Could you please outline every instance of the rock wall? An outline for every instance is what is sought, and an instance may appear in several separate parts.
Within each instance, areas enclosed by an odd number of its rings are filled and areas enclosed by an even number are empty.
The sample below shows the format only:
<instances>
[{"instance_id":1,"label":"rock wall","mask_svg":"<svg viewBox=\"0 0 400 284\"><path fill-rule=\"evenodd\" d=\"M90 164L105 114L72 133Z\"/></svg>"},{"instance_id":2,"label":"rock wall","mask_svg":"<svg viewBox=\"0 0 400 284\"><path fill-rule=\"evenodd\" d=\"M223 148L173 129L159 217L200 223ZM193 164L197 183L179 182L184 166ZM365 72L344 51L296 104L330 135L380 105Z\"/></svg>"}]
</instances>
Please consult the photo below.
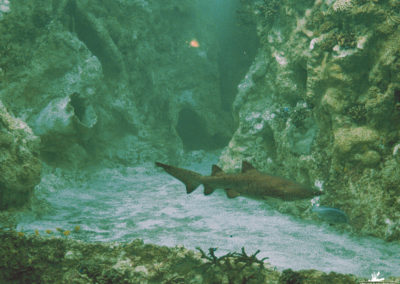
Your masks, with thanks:
<instances>
[{"instance_id":1,"label":"rock wall","mask_svg":"<svg viewBox=\"0 0 400 284\"><path fill-rule=\"evenodd\" d=\"M199 14L200 7L193 1L115 1L107 2L101 1L71 0L54 1L46 0L36 4L9 1L8 10L1 15L0 30L2 37L0 43L0 97L16 116L23 118L42 139L41 150L42 156L49 164L78 166L88 162L109 160L120 163L134 163L157 159L177 159L182 149L213 149L225 146L232 133L232 118L228 110L222 110L218 68L218 44L205 13ZM201 44L198 48L189 45L194 38Z\"/></svg>"},{"instance_id":2,"label":"rock wall","mask_svg":"<svg viewBox=\"0 0 400 284\"><path fill-rule=\"evenodd\" d=\"M34 187L40 182L41 162L38 158L39 154L39 138L35 136L27 124L22 121L11 116L0 100L0 210L8 209L22 206L30 201Z\"/></svg>"},{"instance_id":3,"label":"rock wall","mask_svg":"<svg viewBox=\"0 0 400 284\"><path fill-rule=\"evenodd\" d=\"M281 175L306 184L321 187L325 193L320 201L322 205L339 208L348 214L351 227L357 231L391 240L400 240L400 67L400 1L385 1L344 0L330 1L287 1L263 0L248 4L248 12L256 16L258 32L262 46L251 68L238 87L238 93L234 105L236 118L239 126L221 157L220 162L226 170L235 170L243 159L251 161L259 168L271 173ZM281 211L296 211L282 204Z\"/></svg>"},{"instance_id":4,"label":"rock wall","mask_svg":"<svg viewBox=\"0 0 400 284\"><path fill-rule=\"evenodd\" d=\"M327 273L315 270L293 271L289 269L279 272L269 264L257 258L257 253L250 255L245 250L218 257L214 255L215 249L211 248L208 253L188 250L181 246L171 248L145 244L140 239L121 244L111 243L97 243L89 244L70 239L66 236L60 237L25 236L20 232L0 230L0 238L5 241L0 242L0 252L3 257L0 260L0 280L5 283L10 282L28 282L101 283L235 283L252 283L256 284L265 283L340 283L353 284L368 280L352 275L346 275L333 272ZM390 281L399 281L399 277L385 277Z\"/></svg>"}]
</instances>

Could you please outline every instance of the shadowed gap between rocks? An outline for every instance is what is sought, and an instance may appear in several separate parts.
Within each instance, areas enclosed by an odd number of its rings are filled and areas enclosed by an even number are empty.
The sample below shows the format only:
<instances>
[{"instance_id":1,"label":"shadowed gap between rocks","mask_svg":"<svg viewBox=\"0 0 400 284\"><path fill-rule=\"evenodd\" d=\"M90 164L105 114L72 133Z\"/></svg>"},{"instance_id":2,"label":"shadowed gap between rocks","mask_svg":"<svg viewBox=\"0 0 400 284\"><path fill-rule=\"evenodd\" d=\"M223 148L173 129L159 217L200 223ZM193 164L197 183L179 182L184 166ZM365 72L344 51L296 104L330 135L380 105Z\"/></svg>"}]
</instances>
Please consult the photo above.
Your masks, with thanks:
<instances>
[{"instance_id":1,"label":"shadowed gap between rocks","mask_svg":"<svg viewBox=\"0 0 400 284\"><path fill-rule=\"evenodd\" d=\"M221 148L227 144L229 138L225 137L217 133L218 134L213 135L208 132L205 123L201 117L197 113L190 109L185 108L180 111L178 121L176 128L178 134L182 141L185 150L211 150Z\"/></svg>"}]
</instances>

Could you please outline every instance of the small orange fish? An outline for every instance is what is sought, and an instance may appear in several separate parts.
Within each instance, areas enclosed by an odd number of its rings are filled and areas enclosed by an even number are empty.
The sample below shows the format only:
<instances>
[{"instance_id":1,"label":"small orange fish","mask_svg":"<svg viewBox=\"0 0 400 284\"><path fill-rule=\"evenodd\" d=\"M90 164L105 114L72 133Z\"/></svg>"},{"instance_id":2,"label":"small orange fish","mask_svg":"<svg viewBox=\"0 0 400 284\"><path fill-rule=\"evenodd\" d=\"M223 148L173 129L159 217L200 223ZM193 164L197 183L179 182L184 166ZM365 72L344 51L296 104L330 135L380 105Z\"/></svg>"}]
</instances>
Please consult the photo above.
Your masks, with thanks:
<instances>
[{"instance_id":1,"label":"small orange fish","mask_svg":"<svg viewBox=\"0 0 400 284\"><path fill-rule=\"evenodd\" d=\"M74 231L77 232L80 230L80 227L81 226L77 225L74 227Z\"/></svg>"},{"instance_id":2,"label":"small orange fish","mask_svg":"<svg viewBox=\"0 0 400 284\"><path fill-rule=\"evenodd\" d=\"M52 234L53 233L52 230L48 229L44 231L48 234Z\"/></svg>"},{"instance_id":3,"label":"small orange fish","mask_svg":"<svg viewBox=\"0 0 400 284\"><path fill-rule=\"evenodd\" d=\"M71 232L69 230L65 230L63 233L64 236L66 236L70 235Z\"/></svg>"},{"instance_id":4,"label":"small orange fish","mask_svg":"<svg viewBox=\"0 0 400 284\"><path fill-rule=\"evenodd\" d=\"M39 233L38 229L35 229L35 235L38 236L39 234Z\"/></svg>"},{"instance_id":5,"label":"small orange fish","mask_svg":"<svg viewBox=\"0 0 400 284\"><path fill-rule=\"evenodd\" d=\"M196 48L200 47L200 46L199 42L195 39L192 39L189 44L191 45L189 46Z\"/></svg>"},{"instance_id":6,"label":"small orange fish","mask_svg":"<svg viewBox=\"0 0 400 284\"><path fill-rule=\"evenodd\" d=\"M19 237L23 237L24 235L24 233L23 232L19 232L17 233Z\"/></svg>"}]
</instances>

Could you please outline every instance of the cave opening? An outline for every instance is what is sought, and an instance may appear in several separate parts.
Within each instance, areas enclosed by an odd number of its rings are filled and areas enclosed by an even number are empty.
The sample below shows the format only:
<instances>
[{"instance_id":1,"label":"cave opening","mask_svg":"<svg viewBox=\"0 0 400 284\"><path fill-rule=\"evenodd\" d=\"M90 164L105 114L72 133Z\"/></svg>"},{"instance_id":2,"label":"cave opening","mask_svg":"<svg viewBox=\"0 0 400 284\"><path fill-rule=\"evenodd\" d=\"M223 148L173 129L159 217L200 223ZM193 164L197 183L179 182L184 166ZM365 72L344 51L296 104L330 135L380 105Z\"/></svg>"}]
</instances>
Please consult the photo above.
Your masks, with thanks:
<instances>
[{"instance_id":1,"label":"cave opening","mask_svg":"<svg viewBox=\"0 0 400 284\"><path fill-rule=\"evenodd\" d=\"M225 145L227 141L221 134L217 134L211 135L207 130L204 120L194 111L191 109L185 108L180 111L176 128L176 130L183 143L184 149L189 151L194 150L211 150L221 148Z\"/></svg>"}]
</instances>

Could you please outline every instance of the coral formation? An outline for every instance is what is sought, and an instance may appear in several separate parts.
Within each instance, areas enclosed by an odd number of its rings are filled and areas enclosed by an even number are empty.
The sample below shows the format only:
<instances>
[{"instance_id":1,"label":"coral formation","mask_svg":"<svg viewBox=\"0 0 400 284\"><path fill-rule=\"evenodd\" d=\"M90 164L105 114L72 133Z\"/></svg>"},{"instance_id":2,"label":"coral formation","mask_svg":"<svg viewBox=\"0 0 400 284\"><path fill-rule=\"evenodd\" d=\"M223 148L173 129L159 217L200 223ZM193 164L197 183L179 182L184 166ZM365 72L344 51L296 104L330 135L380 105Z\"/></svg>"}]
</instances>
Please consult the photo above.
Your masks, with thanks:
<instances>
[{"instance_id":1,"label":"coral formation","mask_svg":"<svg viewBox=\"0 0 400 284\"><path fill-rule=\"evenodd\" d=\"M358 283L364 279L351 275L345 275L332 272L328 274L314 270L303 270L299 271L285 270L281 273L262 260L256 258L257 252L248 256L244 249L239 253L231 253L218 257L214 255L215 249L210 249L208 254L202 251L198 253L179 246L172 248L146 244L139 240L119 244L111 243L101 243L87 244L69 239L37 236L20 235L14 231L8 231L0 230L0 253L2 257L0 261L0 282L54 282L79 283L243 283ZM391 277L387 280L398 281L400 278Z\"/></svg>"},{"instance_id":2,"label":"coral formation","mask_svg":"<svg viewBox=\"0 0 400 284\"><path fill-rule=\"evenodd\" d=\"M272 18L261 15L256 4L252 5L254 13L260 14L257 20L258 34L263 45L248 73L239 86L234 108L239 126L220 158L220 164L227 170L236 168L241 160L246 159L268 172L312 185L317 180L324 181L325 195L321 197L321 205L343 209L348 215L350 224L355 231L374 235L390 240L399 240L400 219L398 215L400 208L399 198L400 188L387 179L398 175L394 167L399 162L393 155L393 149L400 139L399 123L400 117L397 107L400 74L398 66L400 50L399 44L400 32L393 25L393 19L400 8L400 1L379 2L342 0L332 1L305 1L281 2ZM286 204L276 207L283 212L298 212L294 207L304 205ZM256 70L269 70L260 76L256 75ZM266 25L265 20L273 20L271 24Z\"/></svg>"},{"instance_id":3,"label":"coral formation","mask_svg":"<svg viewBox=\"0 0 400 284\"><path fill-rule=\"evenodd\" d=\"M78 167L90 160L115 161L126 163L147 161L150 156L153 161L158 156L167 156L176 160L183 149L214 149L226 144L232 132L231 116L228 111L229 106L223 106L219 86L217 54L218 49L216 34L208 31L208 19L203 18L193 21L193 14L202 7L189 1L180 1L178 6L175 1L151 2L147 1L89 2L80 0L46 1L34 5L15 1L10 12L3 14L0 23L2 38L0 42L0 98L15 115L24 119L42 139L43 159L52 164ZM69 105L74 107L75 113L70 119L79 118L78 128L85 124L79 117L79 109L71 97L76 93L87 111L97 115L97 123L82 131L77 129L69 131L68 135L59 135L43 123L44 118L49 118L51 107L71 99ZM193 144L185 124L195 123L203 130L200 136L208 139L194 139L198 142ZM195 36L200 41L200 48L191 48L186 42ZM54 147L57 141L65 142L56 151ZM144 155L130 154L133 148ZM55 116L49 120L55 121L60 118ZM85 138L81 139L82 132Z\"/></svg>"},{"instance_id":4,"label":"coral formation","mask_svg":"<svg viewBox=\"0 0 400 284\"><path fill-rule=\"evenodd\" d=\"M9 114L0 100L0 190L0 210L23 206L24 204L28 203L32 195L34 187L40 182L41 166L41 162L39 159L39 145L40 139L34 135L32 131L26 123L19 119L14 118Z\"/></svg>"}]
</instances>

